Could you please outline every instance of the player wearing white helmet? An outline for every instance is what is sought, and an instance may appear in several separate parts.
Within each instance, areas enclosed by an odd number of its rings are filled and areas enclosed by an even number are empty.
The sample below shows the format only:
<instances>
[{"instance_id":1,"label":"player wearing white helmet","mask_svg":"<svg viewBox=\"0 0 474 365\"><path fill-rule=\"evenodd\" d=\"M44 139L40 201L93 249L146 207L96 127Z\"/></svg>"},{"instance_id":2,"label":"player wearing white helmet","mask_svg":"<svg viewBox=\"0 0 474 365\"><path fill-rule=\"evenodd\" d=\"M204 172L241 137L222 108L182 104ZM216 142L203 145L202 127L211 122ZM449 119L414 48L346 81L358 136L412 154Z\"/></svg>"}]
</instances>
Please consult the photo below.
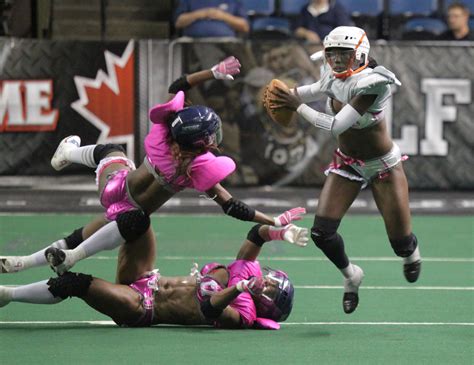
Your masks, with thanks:
<instances>
[{"instance_id":1,"label":"player wearing white helmet","mask_svg":"<svg viewBox=\"0 0 474 365\"><path fill-rule=\"evenodd\" d=\"M314 126L331 132L337 139L339 148L335 152L334 161L326 171L327 177L320 195L311 234L313 241L344 275L343 309L347 313L352 313L359 303L358 290L364 275L361 268L351 263L345 252L343 239L337 232L341 220L359 193L360 189L370 184L374 199L383 218L390 243L396 255L403 258L405 279L410 282L415 282L418 278L421 268L421 259L416 237L412 231L407 181L401 162L404 158L401 154L399 147L392 141L387 130L384 112L391 94L390 84L402 85L392 72L369 59L370 44L363 29L343 26L336 28L328 34L324 40L324 70L319 81L311 85L298 87L288 92L278 88L274 93L273 108L287 107L294 110ZM304 103L316 99L319 93L329 96L326 114L315 110Z\"/></svg>"}]
</instances>

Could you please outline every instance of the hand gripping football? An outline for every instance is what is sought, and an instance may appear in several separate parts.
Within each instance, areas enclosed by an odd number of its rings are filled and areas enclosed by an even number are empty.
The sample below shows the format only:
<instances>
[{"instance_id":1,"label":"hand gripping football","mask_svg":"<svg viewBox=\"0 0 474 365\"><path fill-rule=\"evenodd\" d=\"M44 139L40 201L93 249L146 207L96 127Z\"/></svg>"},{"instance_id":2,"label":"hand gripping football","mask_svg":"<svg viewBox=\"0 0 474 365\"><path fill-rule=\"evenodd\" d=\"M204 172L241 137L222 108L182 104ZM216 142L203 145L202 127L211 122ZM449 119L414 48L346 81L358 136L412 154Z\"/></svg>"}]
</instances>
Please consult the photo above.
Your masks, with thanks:
<instances>
[{"instance_id":1,"label":"hand gripping football","mask_svg":"<svg viewBox=\"0 0 474 365\"><path fill-rule=\"evenodd\" d=\"M269 108L273 105L273 101L275 97L272 91L276 89L277 86L289 92L288 86L282 81L277 79L273 79L265 88L263 96L263 104L267 112L271 119L282 126L286 127L290 124L293 119L295 112L288 108L283 108L273 109Z\"/></svg>"}]
</instances>

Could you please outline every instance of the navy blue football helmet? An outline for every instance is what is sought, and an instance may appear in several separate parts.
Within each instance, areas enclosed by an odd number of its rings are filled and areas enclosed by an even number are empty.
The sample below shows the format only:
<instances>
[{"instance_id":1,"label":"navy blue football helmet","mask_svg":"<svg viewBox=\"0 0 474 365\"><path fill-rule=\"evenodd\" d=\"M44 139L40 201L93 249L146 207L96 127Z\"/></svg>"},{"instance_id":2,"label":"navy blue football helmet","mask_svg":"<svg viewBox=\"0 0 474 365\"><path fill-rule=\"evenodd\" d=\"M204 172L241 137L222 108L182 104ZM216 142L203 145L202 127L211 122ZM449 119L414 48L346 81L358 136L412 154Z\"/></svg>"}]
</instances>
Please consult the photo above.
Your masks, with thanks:
<instances>
[{"instance_id":1,"label":"navy blue football helmet","mask_svg":"<svg viewBox=\"0 0 474 365\"><path fill-rule=\"evenodd\" d=\"M222 140L222 123L220 118L213 109L205 106L196 105L194 106L187 107L177 112L174 118L171 122L170 127L171 132L174 139L179 145L186 147L205 147L215 143L218 145Z\"/></svg>"},{"instance_id":2,"label":"navy blue football helmet","mask_svg":"<svg viewBox=\"0 0 474 365\"><path fill-rule=\"evenodd\" d=\"M292 310L294 297L294 287L288 276L284 271L272 269L268 267L264 267L262 270L263 277L271 280L276 284L275 289L270 295L263 294L256 303L257 315L259 317L271 319L277 322L281 322L286 320Z\"/></svg>"}]
</instances>

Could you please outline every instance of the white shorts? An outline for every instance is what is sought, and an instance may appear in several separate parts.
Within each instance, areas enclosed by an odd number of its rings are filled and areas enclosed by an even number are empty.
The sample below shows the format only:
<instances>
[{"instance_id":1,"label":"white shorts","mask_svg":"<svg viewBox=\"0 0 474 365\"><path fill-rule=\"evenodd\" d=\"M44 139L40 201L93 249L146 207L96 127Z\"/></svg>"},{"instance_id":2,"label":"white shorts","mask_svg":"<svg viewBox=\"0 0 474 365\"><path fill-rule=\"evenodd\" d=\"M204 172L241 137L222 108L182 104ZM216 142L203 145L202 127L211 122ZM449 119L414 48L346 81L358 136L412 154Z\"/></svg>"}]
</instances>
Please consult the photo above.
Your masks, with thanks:
<instances>
[{"instance_id":1,"label":"white shorts","mask_svg":"<svg viewBox=\"0 0 474 365\"><path fill-rule=\"evenodd\" d=\"M394 143L392 149L386 154L380 157L364 161L358 160L344 154L338 149L335 153L333 163L325 170L325 174L333 173L354 181L358 181L362 183L361 189L363 189L373 180L377 178L382 179L388 175L388 171L395 167L399 163L407 159L407 156L402 156L399 146ZM344 165L349 166L357 173L354 173L340 168Z\"/></svg>"}]
</instances>

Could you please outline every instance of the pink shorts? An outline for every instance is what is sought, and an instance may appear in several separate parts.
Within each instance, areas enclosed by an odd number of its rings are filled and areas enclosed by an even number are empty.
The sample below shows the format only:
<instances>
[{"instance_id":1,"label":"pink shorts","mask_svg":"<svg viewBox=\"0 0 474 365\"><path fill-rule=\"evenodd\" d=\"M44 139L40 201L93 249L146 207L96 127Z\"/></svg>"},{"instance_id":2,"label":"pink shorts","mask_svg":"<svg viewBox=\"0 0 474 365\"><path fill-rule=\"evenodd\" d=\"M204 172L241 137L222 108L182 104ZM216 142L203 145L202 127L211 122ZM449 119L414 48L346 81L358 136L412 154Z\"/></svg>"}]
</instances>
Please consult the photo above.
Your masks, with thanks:
<instances>
[{"instance_id":1,"label":"pink shorts","mask_svg":"<svg viewBox=\"0 0 474 365\"><path fill-rule=\"evenodd\" d=\"M115 220L118 214L137 209L139 207L128 194L127 184L126 180L129 170L125 169L123 170L119 170L112 174L106 184L100 197L100 202L106 209L106 218L111 221Z\"/></svg>"},{"instance_id":2,"label":"pink shorts","mask_svg":"<svg viewBox=\"0 0 474 365\"><path fill-rule=\"evenodd\" d=\"M133 283L129 285L129 286L141 295L141 303L145 311L141 317L136 321L132 323L122 323L121 326L136 327L147 327L151 326L153 322L154 312L154 296L155 292L159 290L158 283L159 278L160 280L160 274L157 269L146 274L139 279Z\"/></svg>"}]
</instances>

